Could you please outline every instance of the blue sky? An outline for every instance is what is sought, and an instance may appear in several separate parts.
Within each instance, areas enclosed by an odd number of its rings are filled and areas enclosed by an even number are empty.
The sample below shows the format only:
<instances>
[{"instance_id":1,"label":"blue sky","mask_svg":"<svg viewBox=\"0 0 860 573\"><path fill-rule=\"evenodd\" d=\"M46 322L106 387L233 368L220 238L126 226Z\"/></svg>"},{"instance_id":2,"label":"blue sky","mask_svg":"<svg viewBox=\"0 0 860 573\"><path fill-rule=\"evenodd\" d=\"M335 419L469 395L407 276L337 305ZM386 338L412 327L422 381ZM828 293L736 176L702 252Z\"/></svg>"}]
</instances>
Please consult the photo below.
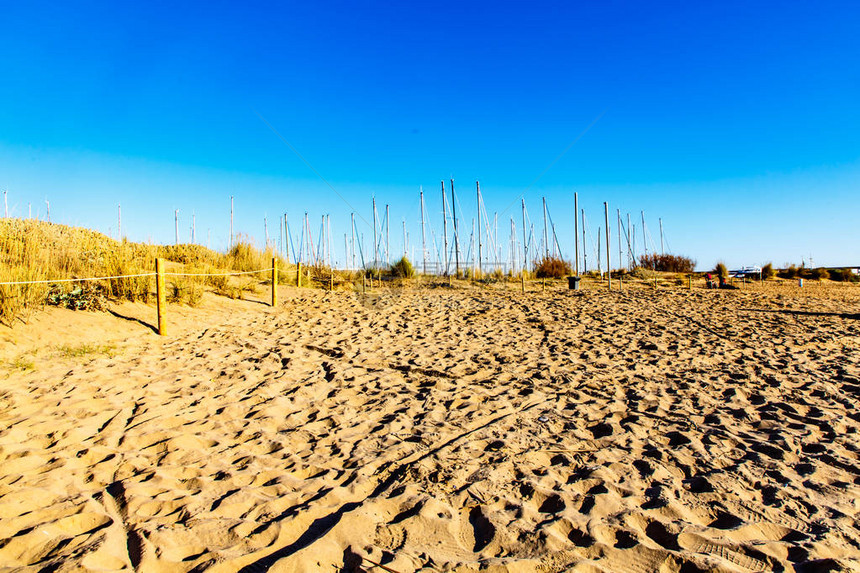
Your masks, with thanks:
<instances>
[{"instance_id":1,"label":"blue sky","mask_svg":"<svg viewBox=\"0 0 860 573\"><path fill-rule=\"evenodd\" d=\"M859 264L860 102L860 7L855 3L528 3L278 3L244 6L222 3L44 3L6 4L3 48L0 52L0 188L7 190L13 216L43 215L49 199L52 220L116 233L117 203L123 204L123 233L133 240L174 241L174 210L178 208L185 241L194 211L198 241L223 250L229 239L229 197L236 196L236 229L262 242L264 215L271 221L286 211L294 222L307 211L316 231L322 214L331 214L336 258L343 260L343 239L353 207L368 238L371 196L392 208L392 253L402 250L401 220L406 219L413 248L419 244L418 188L424 186L431 224L441 233L439 180L455 177L465 228L473 216L475 181L480 180L489 217L499 211L500 240L507 249L511 215L521 233L518 198L523 192L538 235L542 226L541 198L546 196L566 258L573 250L572 193L578 191L591 229L603 225L603 200L633 217L640 232L640 210L657 244L661 217L672 252L692 256L703 269L721 259L732 265L812 261L816 265ZM334 193L258 116L264 117L338 191Z\"/></svg>"}]
</instances>

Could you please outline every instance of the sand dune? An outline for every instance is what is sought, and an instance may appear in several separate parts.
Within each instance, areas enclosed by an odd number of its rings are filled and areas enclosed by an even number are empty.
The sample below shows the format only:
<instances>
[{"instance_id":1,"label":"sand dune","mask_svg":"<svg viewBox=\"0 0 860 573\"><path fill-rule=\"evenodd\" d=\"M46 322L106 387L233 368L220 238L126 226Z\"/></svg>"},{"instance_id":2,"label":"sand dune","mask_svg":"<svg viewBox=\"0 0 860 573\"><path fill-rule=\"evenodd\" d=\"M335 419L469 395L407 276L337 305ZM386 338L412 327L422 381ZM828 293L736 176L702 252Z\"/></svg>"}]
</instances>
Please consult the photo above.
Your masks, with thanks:
<instances>
[{"instance_id":1,"label":"sand dune","mask_svg":"<svg viewBox=\"0 0 860 573\"><path fill-rule=\"evenodd\" d=\"M151 307L126 305L117 316L53 312L5 337L4 357L38 348L29 371L4 367L0 398L0 567L37 571L383 571L542 571L860 571L860 413L860 288L756 288L732 292L664 290L514 292L488 289L416 289L369 294L284 289L277 310L252 302L209 299L202 309L171 309L171 335L161 339L133 318L151 322ZM58 334L79 332L77 340L110 341L112 352L67 357L51 351Z\"/></svg>"}]
</instances>

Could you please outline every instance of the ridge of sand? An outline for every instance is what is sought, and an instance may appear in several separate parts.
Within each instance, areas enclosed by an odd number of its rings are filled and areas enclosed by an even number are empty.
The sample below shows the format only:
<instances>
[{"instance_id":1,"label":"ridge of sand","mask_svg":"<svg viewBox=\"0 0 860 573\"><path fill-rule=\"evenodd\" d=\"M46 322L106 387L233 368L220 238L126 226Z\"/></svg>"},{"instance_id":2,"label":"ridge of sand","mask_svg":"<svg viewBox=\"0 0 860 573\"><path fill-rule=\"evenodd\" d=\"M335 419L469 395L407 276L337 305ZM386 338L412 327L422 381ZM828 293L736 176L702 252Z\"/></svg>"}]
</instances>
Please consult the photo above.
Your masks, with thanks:
<instances>
[{"instance_id":1,"label":"ridge of sand","mask_svg":"<svg viewBox=\"0 0 860 573\"><path fill-rule=\"evenodd\" d=\"M160 339L146 326L152 307L124 304L115 315L50 312L26 328L5 332L4 357L36 347L32 368L0 370L0 530L0 567L24 570L251 571L380 570L375 563L394 571L860 571L860 470L857 403L860 385L860 288L720 291L640 290L529 293L438 289L361 294L284 289L277 310L252 302L207 299L202 309L171 309L172 335ZM111 352L72 356L50 352L58 340L77 332L77 340L111 345Z\"/></svg>"}]
</instances>

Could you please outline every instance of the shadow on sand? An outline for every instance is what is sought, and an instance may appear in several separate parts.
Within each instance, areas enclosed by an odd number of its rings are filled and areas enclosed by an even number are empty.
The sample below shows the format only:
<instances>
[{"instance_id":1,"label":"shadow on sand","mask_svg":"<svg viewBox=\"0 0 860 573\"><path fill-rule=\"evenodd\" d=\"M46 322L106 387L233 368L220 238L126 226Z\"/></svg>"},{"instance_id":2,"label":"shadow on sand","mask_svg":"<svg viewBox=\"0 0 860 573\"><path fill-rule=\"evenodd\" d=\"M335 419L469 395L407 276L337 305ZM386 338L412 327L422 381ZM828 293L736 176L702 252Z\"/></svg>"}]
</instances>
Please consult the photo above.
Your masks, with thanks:
<instances>
[{"instance_id":1,"label":"shadow on sand","mask_svg":"<svg viewBox=\"0 0 860 573\"><path fill-rule=\"evenodd\" d=\"M787 314L797 316L835 317L852 320L860 319L860 313L819 312L812 311L790 310L758 309L749 308L741 310L751 312L756 312L780 314Z\"/></svg>"},{"instance_id":2,"label":"shadow on sand","mask_svg":"<svg viewBox=\"0 0 860 573\"><path fill-rule=\"evenodd\" d=\"M158 328L140 319L133 317L123 315L113 310L109 309L108 308L108 312L112 315L118 318L126 320L131 322L135 322L151 330L158 335Z\"/></svg>"}]
</instances>

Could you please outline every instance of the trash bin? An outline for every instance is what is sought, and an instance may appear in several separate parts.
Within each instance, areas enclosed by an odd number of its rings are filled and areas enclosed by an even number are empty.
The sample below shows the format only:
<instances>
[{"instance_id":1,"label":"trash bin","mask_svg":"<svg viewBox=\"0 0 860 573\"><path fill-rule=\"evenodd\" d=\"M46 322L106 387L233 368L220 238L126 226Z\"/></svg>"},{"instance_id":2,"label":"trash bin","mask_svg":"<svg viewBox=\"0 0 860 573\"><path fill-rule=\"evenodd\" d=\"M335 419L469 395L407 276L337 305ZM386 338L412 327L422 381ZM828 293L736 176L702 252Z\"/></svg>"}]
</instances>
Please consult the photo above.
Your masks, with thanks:
<instances>
[{"instance_id":1,"label":"trash bin","mask_svg":"<svg viewBox=\"0 0 860 573\"><path fill-rule=\"evenodd\" d=\"M798 281L799 287L803 288L803 278L799 278Z\"/></svg>"},{"instance_id":2,"label":"trash bin","mask_svg":"<svg viewBox=\"0 0 860 573\"><path fill-rule=\"evenodd\" d=\"M581 277L577 276L569 276L568 279L569 286L569 290L579 290Z\"/></svg>"}]
</instances>

